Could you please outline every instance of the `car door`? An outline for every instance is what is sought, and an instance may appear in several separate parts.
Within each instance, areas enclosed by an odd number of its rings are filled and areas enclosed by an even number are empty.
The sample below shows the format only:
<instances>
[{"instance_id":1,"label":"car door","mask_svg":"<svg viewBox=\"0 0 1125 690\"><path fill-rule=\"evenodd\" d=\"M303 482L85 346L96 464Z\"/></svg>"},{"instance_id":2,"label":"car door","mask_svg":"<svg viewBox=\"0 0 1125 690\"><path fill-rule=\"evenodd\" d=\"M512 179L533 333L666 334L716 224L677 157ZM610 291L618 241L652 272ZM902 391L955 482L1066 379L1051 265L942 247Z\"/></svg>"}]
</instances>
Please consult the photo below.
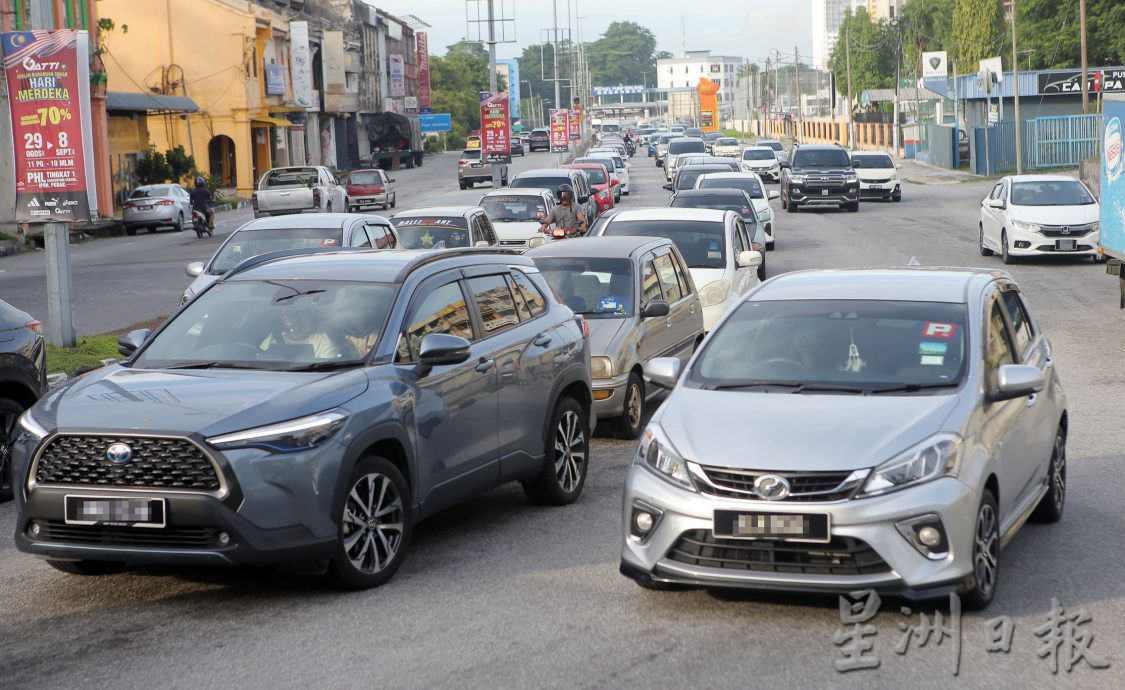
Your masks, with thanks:
<instances>
[{"instance_id":1,"label":"car door","mask_svg":"<svg viewBox=\"0 0 1125 690\"><path fill-rule=\"evenodd\" d=\"M683 259L675 245L670 244L671 251L670 255L683 297L681 301L682 307L672 326L676 334L676 342L684 344L678 355L685 366L694 352L696 344L704 332L702 309L693 281ZM686 313L682 312L686 307Z\"/></svg>"},{"instance_id":2,"label":"car door","mask_svg":"<svg viewBox=\"0 0 1125 690\"><path fill-rule=\"evenodd\" d=\"M415 380L410 373L402 376L414 398L414 424L415 444L418 450L418 476L426 514L460 500L468 493L495 485L497 475L498 403L496 368L491 357L493 344L478 336L479 321L474 314L459 271L447 271L424 282L415 293L401 327L395 362L407 369L416 369L421 340L427 333L446 333L463 337L472 342L469 359L461 364L436 366L424 376Z\"/></svg>"},{"instance_id":3,"label":"car door","mask_svg":"<svg viewBox=\"0 0 1125 690\"><path fill-rule=\"evenodd\" d=\"M999 229L1002 221L999 217L1000 209L993 208L990 204L994 201L1003 198L1003 194L1006 181L1002 180L993 186L993 188L989 195L982 203L981 215L983 228L986 239L991 246L998 247L1000 234Z\"/></svg>"},{"instance_id":4,"label":"car door","mask_svg":"<svg viewBox=\"0 0 1125 690\"><path fill-rule=\"evenodd\" d=\"M670 308L668 316L663 319L664 323L663 350L661 356L676 356L686 363L685 352L690 356L696 335L684 326L690 323L696 307L696 301L691 294L685 294L681 271L677 271L676 258L670 246L654 251L654 265L660 280L662 290Z\"/></svg>"},{"instance_id":5,"label":"car door","mask_svg":"<svg viewBox=\"0 0 1125 690\"><path fill-rule=\"evenodd\" d=\"M640 296L638 313L643 313L644 308L653 301L665 299L661 282L655 267L655 255L650 250L641 256L635 272L638 276L638 292ZM641 319L638 352L642 362L661 356L670 341L664 319L658 318Z\"/></svg>"},{"instance_id":6,"label":"car door","mask_svg":"<svg viewBox=\"0 0 1125 690\"><path fill-rule=\"evenodd\" d=\"M1026 419L1026 398L984 403L979 433L981 441L994 459L999 485L999 509L1002 522L1010 516L1026 484L1026 460L1023 456L1021 437ZM985 301L984 321L983 366L984 391L986 396L997 388L997 372L1001 366L1016 363L1017 359L1008 322L998 291L994 291Z\"/></svg>"},{"instance_id":7,"label":"car door","mask_svg":"<svg viewBox=\"0 0 1125 690\"><path fill-rule=\"evenodd\" d=\"M378 173L384 186L385 198L388 204L394 196L394 183L385 171L379 169Z\"/></svg>"},{"instance_id":8,"label":"car door","mask_svg":"<svg viewBox=\"0 0 1125 690\"><path fill-rule=\"evenodd\" d=\"M186 224L190 224L192 217L192 211L190 198L190 194L182 186L174 185L173 190L179 210L183 215Z\"/></svg>"},{"instance_id":9,"label":"car door","mask_svg":"<svg viewBox=\"0 0 1125 690\"><path fill-rule=\"evenodd\" d=\"M369 239L371 243L370 246L377 249L394 249L397 245L397 238L392 228L388 225L370 221L366 221L366 228Z\"/></svg>"}]
</instances>

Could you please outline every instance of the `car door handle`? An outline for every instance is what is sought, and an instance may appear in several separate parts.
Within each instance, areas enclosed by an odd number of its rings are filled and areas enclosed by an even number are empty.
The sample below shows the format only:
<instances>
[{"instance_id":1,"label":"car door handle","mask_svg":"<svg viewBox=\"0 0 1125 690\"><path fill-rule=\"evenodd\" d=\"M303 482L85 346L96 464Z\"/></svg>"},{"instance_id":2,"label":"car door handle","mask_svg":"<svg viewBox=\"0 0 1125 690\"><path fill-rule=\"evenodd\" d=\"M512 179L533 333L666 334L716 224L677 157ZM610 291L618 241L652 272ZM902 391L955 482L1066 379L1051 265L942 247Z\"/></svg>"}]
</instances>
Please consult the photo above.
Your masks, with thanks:
<instances>
[{"instance_id":1,"label":"car door handle","mask_svg":"<svg viewBox=\"0 0 1125 690\"><path fill-rule=\"evenodd\" d=\"M667 328L671 328L673 324L673 322L671 318L667 318L669 319L666 319L666 326Z\"/></svg>"},{"instance_id":2,"label":"car door handle","mask_svg":"<svg viewBox=\"0 0 1125 690\"><path fill-rule=\"evenodd\" d=\"M495 360L482 358L479 362L475 367L475 371L482 373L486 373L490 371L495 365Z\"/></svg>"},{"instance_id":3,"label":"car door handle","mask_svg":"<svg viewBox=\"0 0 1125 690\"><path fill-rule=\"evenodd\" d=\"M532 342L533 345L540 347L545 347L551 343L552 337L548 334L544 333L537 336Z\"/></svg>"},{"instance_id":4,"label":"car door handle","mask_svg":"<svg viewBox=\"0 0 1125 690\"><path fill-rule=\"evenodd\" d=\"M1049 368L1053 367L1054 362L1053 357L1049 356L1048 355L1045 359L1045 365L1044 363L1045 368Z\"/></svg>"},{"instance_id":5,"label":"car door handle","mask_svg":"<svg viewBox=\"0 0 1125 690\"><path fill-rule=\"evenodd\" d=\"M1031 407L1034 406L1038 398L1038 393L1031 393L1027 399L1027 407Z\"/></svg>"}]
</instances>

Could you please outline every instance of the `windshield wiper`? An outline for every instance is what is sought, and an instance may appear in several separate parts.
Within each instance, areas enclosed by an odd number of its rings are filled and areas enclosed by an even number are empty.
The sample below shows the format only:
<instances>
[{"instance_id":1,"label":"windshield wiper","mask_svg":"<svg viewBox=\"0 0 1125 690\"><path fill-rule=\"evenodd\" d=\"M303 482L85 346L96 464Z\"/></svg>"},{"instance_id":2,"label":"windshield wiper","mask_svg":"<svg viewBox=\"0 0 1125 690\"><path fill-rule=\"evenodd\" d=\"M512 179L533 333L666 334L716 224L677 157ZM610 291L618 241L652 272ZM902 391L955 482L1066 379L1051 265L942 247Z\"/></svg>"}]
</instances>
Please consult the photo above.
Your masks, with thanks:
<instances>
[{"instance_id":1,"label":"windshield wiper","mask_svg":"<svg viewBox=\"0 0 1125 690\"><path fill-rule=\"evenodd\" d=\"M274 300L274 304L290 300L297 297L309 295L320 294L327 291L324 289L313 289L303 292L297 292L293 294L279 297Z\"/></svg>"},{"instance_id":2,"label":"windshield wiper","mask_svg":"<svg viewBox=\"0 0 1125 690\"><path fill-rule=\"evenodd\" d=\"M914 392L927 389L948 388L959 386L961 384L954 382L943 382L939 383L924 383L926 384L914 383L906 384L899 386L892 386L881 388L874 388L871 392L875 394L893 392Z\"/></svg>"},{"instance_id":3,"label":"windshield wiper","mask_svg":"<svg viewBox=\"0 0 1125 690\"><path fill-rule=\"evenodd\" d=\"M284 371L297 372L325 371L353 367L358 366L363 364L363 360L346 360L338 361L335 360L331 361L318 362L284 369Z\"/></svg>"},{"instance_id":4,"label":"windshield wiper","mask_svg":"<svg viewBox=\"0 0 1125 690\"><path fill-rule=\"evenodd\" d=\"M756 380L752 381L736 382L717 384L705 388L709 390L719 391L724 390L740 390L758 388L769 388L773 387L777 388L798 389L802 388L805 384L799 382L785 381L773 381Z\"/></svg>"},{"instance_id":5,"label":"windshield wiper","mask_svg":"<svg viewBox=\"0 0 1125 690\"><path fill-rule=\"evenodd\" d=\"M172 365L160 368L171 370L198 369L222 368L239 369L263 369L267 368L251 362L215 361L196 361Z\"/></svg>"}]
</instances>

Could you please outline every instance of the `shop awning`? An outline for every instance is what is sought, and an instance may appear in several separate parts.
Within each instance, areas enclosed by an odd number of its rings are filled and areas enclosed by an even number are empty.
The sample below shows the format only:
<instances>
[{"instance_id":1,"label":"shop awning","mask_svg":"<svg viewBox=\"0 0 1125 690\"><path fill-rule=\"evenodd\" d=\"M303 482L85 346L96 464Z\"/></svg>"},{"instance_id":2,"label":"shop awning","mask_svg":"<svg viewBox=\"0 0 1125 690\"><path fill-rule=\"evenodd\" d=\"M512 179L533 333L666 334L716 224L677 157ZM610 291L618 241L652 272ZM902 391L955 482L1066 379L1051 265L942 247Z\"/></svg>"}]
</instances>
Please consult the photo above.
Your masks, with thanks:
<instances>
[{"instance_id":1,"label":"shop awning","mask_svg":"<svg viewBox=\"0 0 1125 690\"><path fill-rule=\"evenodd\" d=\"M200 110L197 104L190 98L183 96L172 96L144 93L122 92L108 91L106 107L108 111L115 111L156 113L165 112L196 112Z\"/></svg>"},{"instance_id":2,"label":"shop awning","mask_svg":"<svg viewBox=\"0 0 1125 690\"><path fill-rule=\"evenodd\" d=\"M290 120L277 118L268 116L256 116L251 119L251 127L288 127L293 124Z\"/></svg>"},{"instance_id":3,"label":"shop awning","mask_svg":"<svg viewBox=\"0 0 1125 690\"><path fill-rule=\"evenodd\" d=\"M898 96L900 102L927 101L941 100L945 98L942 94L923 88L904 87L899 89ZM894 102L896 94L893 88L864 90L860 97L860 103L877 102Z\"/></svg>"}]
</instances>

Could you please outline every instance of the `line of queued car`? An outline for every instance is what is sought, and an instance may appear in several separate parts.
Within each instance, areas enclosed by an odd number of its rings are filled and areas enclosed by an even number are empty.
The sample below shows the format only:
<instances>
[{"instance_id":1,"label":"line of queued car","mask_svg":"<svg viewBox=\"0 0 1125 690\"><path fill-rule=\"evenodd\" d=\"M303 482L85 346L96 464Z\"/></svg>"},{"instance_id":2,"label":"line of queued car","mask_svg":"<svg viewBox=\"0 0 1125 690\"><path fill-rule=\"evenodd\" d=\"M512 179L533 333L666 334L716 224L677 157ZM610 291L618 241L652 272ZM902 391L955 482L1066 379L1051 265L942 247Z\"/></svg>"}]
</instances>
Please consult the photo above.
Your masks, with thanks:
<instances>
[{"instance_id":1,"label":"line of queued car","mask_svg":"<svg viewBox=\"0 0 1125 690\"><path fill-rule=\"evenodd\" d=\"M432 207L383 216L337 212L254 220L231 235L210 261L189 268L196 279L179 310L157 329L131 332L118 341L124 359L51 391L14 421L2 447L17 504L16 547L71 575L105 575L146 563L225 565L300 562L319 569L350 590L381 586L402 566L417 522L480 491L518 480L530 502L551 506L578 501L591 466L590 436L601 424L639 443L625 479L620 571L648 590L699 587L843 592L866 588L922 599L959 591L966 608L987 607L997 591L1000 549L1028 519L1054 523L1065 507L1068 413L1048 342L1015 281L1000 271L921 268L793 272L762 282L758 272L773 234L762 217L774 194L737 156L696 163L696 150L674 151L671 208L615 209L614 189L628 194L628 154L608 138L569 168L528 170L468 207ZM551 242L539 231L563 184L570 184L593 221L586 237ZM14 327L35 357L35 325L18 312ZM646 420L646 403L666 395L660 408Z\"/></svg>"}]
</instances>

